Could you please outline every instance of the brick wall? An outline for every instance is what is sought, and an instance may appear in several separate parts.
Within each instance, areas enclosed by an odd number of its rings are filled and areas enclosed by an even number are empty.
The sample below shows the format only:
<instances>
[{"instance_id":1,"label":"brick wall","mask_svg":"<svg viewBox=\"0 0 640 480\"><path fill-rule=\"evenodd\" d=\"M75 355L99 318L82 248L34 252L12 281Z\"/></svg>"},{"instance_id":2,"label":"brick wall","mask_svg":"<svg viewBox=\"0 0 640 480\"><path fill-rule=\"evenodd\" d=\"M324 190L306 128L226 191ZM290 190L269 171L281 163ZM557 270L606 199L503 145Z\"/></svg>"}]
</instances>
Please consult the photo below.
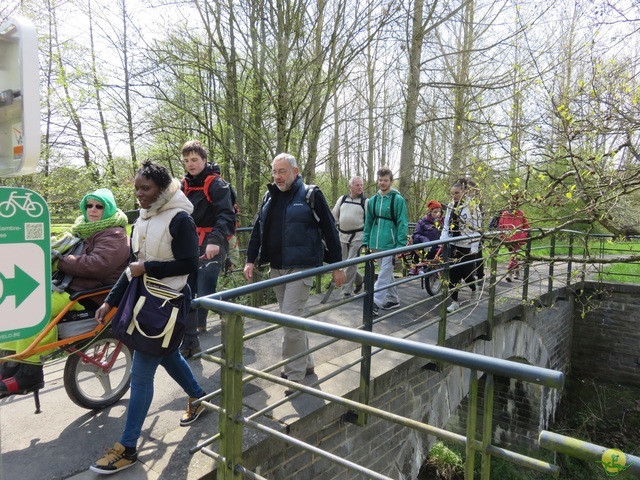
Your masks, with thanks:
<instances>
[{"instance_id":1,"label":"brick wall","mask_svg":"<svg viewBox=\"0 0 640 480\"><path fill-rule=\"evenodd\" d=\"M494 377L494 400L492 441L495 445L516 450L525 447L531 449L536 448L539 431L553 422L555 411L561 395L557 390L502 377ZM526 329L523 325L516 330L520 333L517 338L505 333L504 338L510 338L513 344L525 342L529 343L525 349L512 345L513 353L509 354L509 347L500 357L534 364L547 368L568 372L571 366L571 357L574 302L571 296L567 298L561 288L548 307L533 305L523 308L517 319L531 327L532 332L524 333ZM464 435L466 431L468 400L466 395L448 421L446 429ZM479 393L477 419L477 439L481 441L486 374L479 381ZM544 347L545 359L529 344L534 341L540 341ZM516 352L525 350L529 352L529 359L524 359ZM504 324L496 328L506 328Z\"/></svg>"},{"instance_id":2,"label":"brick wall","mask_svg":"<svg viewBox=\"0 0 640 480\"><path fill-rule=\"evenodd\" d=\"M640 285L626 284L602 284L591 282L586 284L584 290L576 301L573 337L572 362L572 371L577 377L589 379L599 382L622 384L632 386L640 386Z\"/></svg>"},{"instance_id":3,"label":"brick wall","mask_svg":"<svg viewBox=\"0 0 640 480\"><path fill-rule=\"evenodd\" d=\"M494 377L494 398L492 444L519 451L524 447L530 449L536 449L539 432L541 405L544 395L548 394L547 389L541 386L503 377ZM462 435L466 434L467 413L469 397L465 396L457 410L449 419L446 429ZM482 433L486 374L479 381L479 391L476 433L477 440L482 440Z\"/></svg>"},{"instance_id":4,"label":"brick wall","mask_svg":"<svg viewBox=\"0 0 640 480\"><path fill-rule=\"evenodd\" d=\"M322 449L393 478L414 479L436 438L370 416L367 426L359 427L350 422L343 407L327 404L286 426L288 433ZM412 358L399 363L384 359L384 353L373 357L372 371L376 371L376 363L388 365L388 370L373 376L371 405L410 418L464 435L466 428L466 402L470 371L450 366L442 372L426 369L424 360ZM496 323L494 341L472 340L468 335L449 339L452 346L473 351L535 364L544 367L568 371L571 362L573 298L564 298L564 292L559 290L548 307L532 305L523 308L521 304L502 314ZM560 395L556 390L497 377L492 440L497 445L511 447L534 447L539 431L551 421ZM302 452L300 448L272 439L249 448L243 456L243 464L266 478L282 480L355 479L362 476L311 453ZM480 436L482 417L480 409L478 417L478 431ZM484 381L481 377L481 398ZM351 392L350 397L355 399L355 392Z\"/></svg>"}]
</instances>

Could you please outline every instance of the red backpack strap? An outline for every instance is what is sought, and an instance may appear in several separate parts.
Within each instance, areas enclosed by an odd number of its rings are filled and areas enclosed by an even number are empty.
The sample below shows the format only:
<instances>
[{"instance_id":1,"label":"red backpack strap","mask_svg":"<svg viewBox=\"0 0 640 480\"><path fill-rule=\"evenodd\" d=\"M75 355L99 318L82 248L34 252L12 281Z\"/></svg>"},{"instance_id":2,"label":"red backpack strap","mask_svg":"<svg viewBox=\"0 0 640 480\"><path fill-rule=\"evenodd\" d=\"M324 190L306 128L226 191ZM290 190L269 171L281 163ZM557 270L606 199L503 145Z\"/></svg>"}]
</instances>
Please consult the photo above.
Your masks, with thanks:
<instances>
[{"instance_id":1,"label":"red backpack strap","mask_svg":"<svg viewBox=\"0 0 640 480\"><path fill-rule=\"evenodd\" d=\"M188 179L185 176L181 181L183 193L186 195L184 196L188 195L188 193L191 189L189 185Z\"/></svg>"},{"instance_id":2,"label":"red backpack strap","mask_svg":"<svg viewBox=\"0 0 640 480\"><path fill-rule=\"evenodd\" d=\"M202 188L203 188L204 194L207 199L212 204L212 200L210 196L209 189L211 184L216 178L220 178L220 174L214 173L205 178L204 184Z\"/></svg>"},{"instance_id":3,"label":"red backpack strap","mask_svg":"<svg viewBox=\"0 0 640 480\"><path fill-rule=\"evenodd\" d=\"M191 187L186 176L182 181L183 188L183 192L187 197L189 192L194 191L203 191L204 194L209 203L213 203L209 193L209 189L211 184L216 178L220 178L220 174L214 173L205 177L204 183L202 187Z\"/></svg>"}]
</instances>

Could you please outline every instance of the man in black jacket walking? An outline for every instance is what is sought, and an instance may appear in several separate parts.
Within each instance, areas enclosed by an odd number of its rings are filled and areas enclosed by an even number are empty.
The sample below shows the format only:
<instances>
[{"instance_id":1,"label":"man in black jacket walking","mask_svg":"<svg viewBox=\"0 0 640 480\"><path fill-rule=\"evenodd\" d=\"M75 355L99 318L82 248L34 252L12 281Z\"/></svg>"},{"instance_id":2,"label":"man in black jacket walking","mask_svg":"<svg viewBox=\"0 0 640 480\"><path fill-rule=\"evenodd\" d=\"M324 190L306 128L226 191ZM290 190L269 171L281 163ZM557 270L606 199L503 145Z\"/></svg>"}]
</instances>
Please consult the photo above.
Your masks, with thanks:
<instances>
[{"instance_id":1,"label":"man in black jacket walking","mask_svg":"<svg viewBox=\"0 0 640 480\"><path fill-rule=\"evenodd\" d=\"M272 164L273 183L268 185L268 191L256 217L247 251L247 262L244 268L244 275L247 280L252 281L256 261L260 265L270 263L270 279L320 266L323 262L336 263L342 260L340 240L331 211L321 191L316 187L308 186L303 183L295 157L284 153L276 156ZM274 288L281 313L298 316L302 316L314 278L304 278ZM308 337L305 331L283 327L282 358L286 359L309 349ZM311 354L285 364L281 376L295 382L301 382L306 375L314 373L314 363ZM333 271L333 282L339 287L345 282L345 273L342 269ZM324 256L323 239L328 255ZM293 392L287 389L286 395Z\"/></svg>"},{"instance_id":2,"label":"man in black jacket walking","mask_svg":"<svg viewBox=\"0 0 640 480\"><path fill-rule=\"evenodd\" d=\"M194 206L192 215L199 238L200 262L198 273L190 278L190 285L200 297L216 292L219 274L228 253L228 241L235 233L236 214L233 205L231 186L220 177L218 165L207 163L207 152L204 146L196 139L183 144L182 151L183 162L187 172L182 181L182 190ZM190 312L181 352L186 359L200 350L198 333L206 331L207 308Z\"/></svg>"}]
</instances>

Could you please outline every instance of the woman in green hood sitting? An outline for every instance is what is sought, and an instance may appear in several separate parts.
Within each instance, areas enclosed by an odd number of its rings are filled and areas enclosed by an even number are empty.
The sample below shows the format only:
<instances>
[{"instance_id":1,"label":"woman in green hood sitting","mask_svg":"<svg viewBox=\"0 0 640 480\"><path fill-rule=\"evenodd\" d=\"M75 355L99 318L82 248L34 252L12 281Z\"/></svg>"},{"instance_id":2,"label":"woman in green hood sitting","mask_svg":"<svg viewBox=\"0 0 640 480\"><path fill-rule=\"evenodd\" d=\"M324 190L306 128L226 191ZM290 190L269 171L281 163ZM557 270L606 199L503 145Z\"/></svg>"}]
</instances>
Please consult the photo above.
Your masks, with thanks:
<instances>
[{"instance_id":1,"label":"woman in green hood sitting","mask_svg":"<svg viewBox=\"0 0 640 480\"><path fill-rule=\"evenodd\" d=\"M116 205L115 198L110 190L103 188L86 195L79 204L82 214L76 220L71 230L71 234L83 240L81 253L58 257L57 270L74 277L65 290L52 292L51 311L51 319L55 318L70 301L69 297L70 293L114 284L129 263L129 241L126 231L127 217ZM25 359L21 363L9 361L0 363L0 394L26 393L44 387L43 368L40 357L48 352L41 352ZM36 335L29 338L0 344L0 349L18 353L27 349L35 339ZM85 305L79 303L74 306L73 310L82 310L86 307L92 307L87 302L95 302L95 309L103 303L104 296L96 297L84 301ZM57 328L53 328L39 344L45 345L57 341Z\"/></svg>"}]
</instances>

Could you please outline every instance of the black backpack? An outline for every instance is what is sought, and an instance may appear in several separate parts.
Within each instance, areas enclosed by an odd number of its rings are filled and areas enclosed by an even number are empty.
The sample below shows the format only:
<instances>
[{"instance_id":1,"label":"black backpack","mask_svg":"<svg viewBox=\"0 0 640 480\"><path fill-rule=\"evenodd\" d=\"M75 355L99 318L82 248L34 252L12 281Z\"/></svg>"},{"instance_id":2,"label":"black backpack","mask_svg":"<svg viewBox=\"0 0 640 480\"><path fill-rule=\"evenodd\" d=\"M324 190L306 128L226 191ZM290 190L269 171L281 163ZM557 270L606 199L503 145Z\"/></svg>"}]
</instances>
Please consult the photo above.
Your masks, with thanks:
<instances>
[{"instance_id":1,"label":"black backpack","mask_svg":"<svg viewBox=\"0 0 640 480\"><path fill-rule=\"evenodd\" d=\"M363 210L365 210L365 204L366 198L363 193L361 196L360 194L360 204ZM346 194L341 197L340 207L343 205L349 196L350 195Z\"/></svg>"},{"instance_id":2,"label":"black backpack","mask_svg":"<svg viewBox=\"0 0 640 480\"><path fill-rule=\"evenodd\" d=\"M381 216L376 213L376 201L378 197L379 199L379 195L377 195L372 198L372 202L374 219L382 218L385 219L395 222L396 221L395 217L394 206L395 195L392 195L391 200L390 209L390 213L391 217L389 218L390 217Z\"/></svg>"},{"instance_id":3,"label":"black backpack","mask_svg":"<svg viewBox=\"0 0 640 480\"><path fill-rule=\"evenodd\" d=\"M488 227L493 230L498 229L499 225L499 221L501 217L504 210L500 210L497 215L493 216L490 221Z\"/></svg>"}]
</instances>

